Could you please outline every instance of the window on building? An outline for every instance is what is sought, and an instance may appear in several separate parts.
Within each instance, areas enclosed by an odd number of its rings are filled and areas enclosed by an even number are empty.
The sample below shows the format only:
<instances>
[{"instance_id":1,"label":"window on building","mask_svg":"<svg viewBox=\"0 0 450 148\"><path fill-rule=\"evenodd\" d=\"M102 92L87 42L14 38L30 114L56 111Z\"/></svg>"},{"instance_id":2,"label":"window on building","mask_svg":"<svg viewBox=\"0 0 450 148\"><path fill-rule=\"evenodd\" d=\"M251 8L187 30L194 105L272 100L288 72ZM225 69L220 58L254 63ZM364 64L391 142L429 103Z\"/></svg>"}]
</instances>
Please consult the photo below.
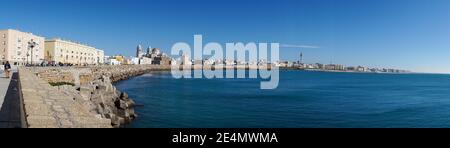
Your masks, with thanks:
<instances>
[{"instance_id":1,"label":"window on building","mask_svg":"<svg viewBox=\"0 0 450 148\"><path fill-rule=\"evenodd\" d=\"M4 37L2 38L6 38L6 34L1 35Z\"/></svg>"}]
</instances>

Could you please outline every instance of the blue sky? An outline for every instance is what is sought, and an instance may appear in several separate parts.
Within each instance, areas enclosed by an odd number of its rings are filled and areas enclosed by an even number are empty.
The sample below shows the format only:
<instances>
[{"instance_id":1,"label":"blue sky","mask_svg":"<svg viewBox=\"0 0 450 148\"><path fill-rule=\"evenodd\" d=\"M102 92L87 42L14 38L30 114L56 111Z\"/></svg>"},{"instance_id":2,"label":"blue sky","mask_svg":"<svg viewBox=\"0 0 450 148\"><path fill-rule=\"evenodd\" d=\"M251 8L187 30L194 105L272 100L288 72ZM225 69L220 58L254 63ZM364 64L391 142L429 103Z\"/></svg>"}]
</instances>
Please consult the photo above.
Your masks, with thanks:
<instances>
[{"instance_id":1,"label":"blue sky","mask_svg":"<svg viewBox=\"0 0 450 148\"><path fill-rule=\"evenodd\" d=\"M169 53L171 46L177 42L192 42L194 34L202 34L205 42L217 42L221 43L234 42L278 42L282 44L316 46L321 48L280 48L281 59L290 60L298 60L299 53L303 51L305 62L338 63L357 66L357 65L406 69L421 72L429 72L450 73L450 1L446 0L189 0L34 0L2 0L0 19L0 29L10 28L30 32L50 38L57 37L83 42L104 50L109 55L119 54L134 55L137 44L162 48L164 52Z\"/></svg>"}]
</instances>

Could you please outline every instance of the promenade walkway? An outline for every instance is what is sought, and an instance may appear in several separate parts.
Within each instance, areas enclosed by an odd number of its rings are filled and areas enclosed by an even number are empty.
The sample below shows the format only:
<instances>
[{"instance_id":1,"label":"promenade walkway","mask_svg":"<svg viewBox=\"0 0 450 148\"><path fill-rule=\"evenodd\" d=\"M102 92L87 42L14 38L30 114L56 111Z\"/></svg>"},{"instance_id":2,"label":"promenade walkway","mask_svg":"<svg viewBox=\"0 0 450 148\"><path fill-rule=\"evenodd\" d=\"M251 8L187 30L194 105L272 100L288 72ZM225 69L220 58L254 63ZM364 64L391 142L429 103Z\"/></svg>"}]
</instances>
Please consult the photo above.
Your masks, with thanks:
<instances>
[{"instance_id":1,"label":"promenade walkway","mask_svg":"<svg viewBox=\"0 0 450 148\"><path fill-rule=\"evenodd\" d=\"M17 84L18 84L18 79L17 68L13 68L12 75L11 79L5 78L3 71L0 74L0 128L17 128L21 127L20 116L20 109L19 96Z\"/></svg>"}]
</instances>

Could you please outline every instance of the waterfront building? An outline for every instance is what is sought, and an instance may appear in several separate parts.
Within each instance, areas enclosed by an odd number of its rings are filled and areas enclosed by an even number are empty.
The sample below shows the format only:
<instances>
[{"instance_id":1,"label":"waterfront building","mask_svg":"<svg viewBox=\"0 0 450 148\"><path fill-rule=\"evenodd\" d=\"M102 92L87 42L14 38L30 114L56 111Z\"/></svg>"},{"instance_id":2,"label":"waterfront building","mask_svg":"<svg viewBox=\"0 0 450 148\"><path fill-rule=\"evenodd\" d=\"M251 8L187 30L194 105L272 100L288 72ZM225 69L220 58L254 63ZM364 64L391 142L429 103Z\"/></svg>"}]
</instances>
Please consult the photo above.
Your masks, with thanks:
<instances>
[{"instance_id":1,"label":"waterfront building","mask_svg":"<svg viewBox=\"0 0 450 148\"><path fill-rule=\"evenodd\" d=\"M171 65L172 59L173 58L171 58L165 54L161 52L162 51L158 48L153 48L150 54L151 55L147 55L148 58L151 58L152 62L152 64L157 65Z\"/></svg>"},{"instance_id":2,"label":"waterfront building","mask_svg":"<svg viewBox=\"0 0 450 148\"><path fill-rule=\"evenodd\" d=\"M250 61L249 60L248 65L253 66L257 66L258 64L258 62L254 61Z\"/></svg>"},{"instance_id":3,"label":"waterfront building","mask_svg":"<svg viewBox=\"0 0 450 148\"><path fill-rule=\"evenodd\" d=\"M215 59L214 65L223 66L223 62L224 63L222 59L217 59L216 61Z\"/></svg>"},{"instance_id":4,"label":"waterfront building","mask_svg":"<svg viewBox=\"0 0 450 148\"><path fill-rule=\"evenodd\" d=\"M151 48L150 45L147 49L147 51L146 55L149 56L151 53Z\"/></svg>"},{"instance_id":5,"label":"waterfront building","mask_svg":"<svg viewBox=\"0 0 450 148\"><path fill-rule=\"evenodd\" d=\"M327 64L329 65L325 65L324 68L326 70L334 70L335 68L336 67L332 64Z\"/></svg>"},{"instance_id":6,"label":"waterfront building","mask_svg":"<svg viewBox=\"0 0 450 148\"><path fill-rule=\"evenodd\" d=\"M148 65L152 64L152 59L147 57L139 57L141 58L135 57L131 57L133 58L129 58L133 61L131 63L134 65Z\"/></svg>"},{"instance_id":7,"label":"waterfront building","mask_svg":"<svg viewBox=\"0 0 450 148\"><path fill-rule=\"evenodd\" d=\"M194 60L193 64L196 65L203 65L204 64L204 60Z\"/></svg>"},{"instance_id":8,"label":"waterfront building","mask_svg":"<svg viewBox=\"0 0 450 148\"><path fill-rule=\"evenodd\" d=\"M139 58L143 57L144 55L144 53L141 45L138 45L136 51L136 57Z\"/></svg>"},{"instance_id":9,"label":"waterfront building","mask_svg":"<svg viewBox=\"0 0 450 148\"><path fill-rule=\"evenodd\" d=\"M279 67L284 67L286 66L282 64L284 64L284 62L277 61L273 63L274 66Z\"/></svg>"},{"instance_id":10,"label":"waterfront building","mask_svg":"<svg viewBox=\"0 0 450 148\"><path fill-rule=\"evenodd\" d=\"M148 47L147 52L144 52L142 46L140 45L138 45L136 51L136 57L131 57L130 60L131 60L129 64L138 65L143 65L152 64L153 59L151 57L150 59L151 51L150 53L151 48L150 50L151 47Z\"/></svg>"},{"instance_id":11,"label":"waterfront building","mask_svg":"<svg viewBox=\"0 0 450 148\"><path fill-rule=\"evenodd\" d=\"M121 65L121 61L120 63L117 59L109 59L107 62L108 65Z\"/></svg>"},{"instance_id":12,"label":"waterfront building","mask_svg":"<svg viewBox=\"0 0 450 148\"><path fill-rule=\"evenodd\" d=\"M286 64L287 66L287 62L285 61L276 61L274 64L274 66L281 67L287 67Z\"/></svg>"},{"instance_id":13,"label":"waterfront building","mask_svg":"<svg viewBox=\"0 0 450 148\"><path fill-rule=\"evenodd\" d=\"M129 58L125 58L124 63L123 61L122 65L132 65L132 60Z\"/></svg>"},{"instance_id":14,"label":"waterfront building","mask_svg":"<svg viewBox=\"0 0 450 148\"><path fill-rule=\"evenodd\" d=\"M286 63L285 61L286 67L293 67L293 65L294 67L293 62L286 61Z\"/></svg>"},{"instance_id":15,"label":"waterfront building","mask_svg":"<svg viewBox=\"0 0 450 148\"><path fill-rule=\"evenodd\" d=\"M147 57L143 57L142 59L141 57L141 63L139 64L148 65L152 64L152 59Z\"/></svg>"},{"instance_id":16,"label":"waterfront building","mask_svg":"<svg viewBox=\"0 0 450 148\"><path fill-rule=\"evenodd\" d=\"M104 60L104 51L95 48L87 45L76 42L66 40L58 39L45 40L45 59L56 64L61 63L65 64L82 65L96 65L104 63L103 58Z\"/></svg>"},{"instance_id":17,"label":"waterfront building","mask_svg":"<svg viewBox=\"0 0 450 148\"><path fill-rule=\"evenodd\" d=\"M140 63L140 59L136 57L131 57L132 65L139 65Z\"/></svg>"},{"instance_id":18,"label":"waterfront building","mask_svg":"<svg viewBox=\"0 0 450 148\"><path fill-rule=\"evenodd\" d=\"M110 65L124 65L130 63L132 63L132 61L128 62L129 61L126 61L125 57L121 55L117 55L113 56L106 56L105 60L105 64Z\"/></svg>"},{"instance_id":19,"label":"waterfront building","mask_svg":"<svg viewBox=\"0 0 450 148\"><path fill-rule=\"evenodd\" d=\"M214 65L214 60L212 59L206 59L203 64L206 65Z\"/></svg>"},{"instance_id":20,"label":"waterfront building","mask_svg":"<svg viewBox=\"0 0 450 148\"><path fill-rule=\"evenodd\" d=\"M344 70L349 71L356 71L356 68L351 66L352 67L346 67L346 69Z\"/></svg>"},{"instance_id":21,"label":"waterfront building","mask_svg":"<svg viewBox=\"0 0 450 148\"><path fill-rule=\"evenodd\" d=\"M104 59L105 63L105 64L110 65L121 65L121 62L117 60L114 56L105 56L105 61Z\"/></svg>"},{"instance_id":22,"label":"waterfront building","mask_svg":"<svg viewBox=\"0 0 450 148\"><path fill-rule=\"evenodd\" d=\"M150 55L148 55L148 57L153 58L159 57L162 56L161 50L158 48L153 48L151 51Z\"/></svg>"},{"instance_id":23,"label":"waterfront building","mask_svg":"<svg viewBox=\"0 0 450 148\"><path fill-rule=\"evenodd\" d=\"M110 59L110 56L105 55L103 60L105 65L106 63L108 66L108 59Z\"/></svg>"},{"instance_id":24,"label":"waterfront building","mask_svg":"<svg viewBox=\"0 0 450 148\"><path fill-rule=\"evenodd\" d=\"M184 53L181 57L181 65L192 65L192 62L190 60L189 55L185 54Z\"/></svg>"},{"instance_id":25,"label":"waterfront building","mask_svg":"<svg viewBox=\"0 0 450 148\"><path fill-rule=\"evenodd\" d=\"M157 65L171 65L172 59L168 56L164 54L162 56L158 57L152 58L152 64Z\"/></svg>"},{"instance_id":26,"label":"waterfront building","mask_svg":"<svg viewBox=\"0 0 450 148\"><path fill-rule=\"evenodd\" d=\"M232 66L236 65L236 62L233 60L225 60L225 65L228 66Z\"/></svg>"},{"instance_id":27,"label":"waterfront building","mask_svg":"<svg viewBox=\"0 0 450 148\"><path fill-rule=\"evenodd\" d=\"M336 68L335 70L344 71L345 70L345 66L340 64L338 64L337 63Z\"/></svg>"},{"instance_id":28,"label":"waterfront building","mask_svg":"<svg viewBox=\"0 0 450 148\"><path fill-rule=\"evenodd\" d=\"M324 65L320 63L317 63L315 64L318 69L324 69Z\"/></svg>"},{"instance_id":29,"label":"waterfront building","mask_svg":"<svg viewBox=\"0 0 450 148\"><path fill-rule=\"evenodd\" d=\"M268 64L267 60L265 59L260 59L257 64L258 65L263 66Z\"/></svg>"},{"instance_id":30,"label":"waterfront building","mask_svg":"<svg viewBox=\"0 0 450 148\"><path fill-rule=\"evenodd\" d=\"M366 68L361 66L358 66L356 69L356 71L360 72L364 72Z\"/></svg>"},{"instance_id":31,"label":"waterfront building","mask_svg":"<svg viewBox=\"0 0 450 148\"><path fill-rule=\"evenodd\" d=\"M308 69L315 69L316 67L312 64L306 64L304 65L305 67L303 68Z\"/></svg>"},{"instance_id":32,"label":"waterfront building","mask_svg":"<svg viewBox=\"0 0 450 148\"><path fill-rule=\"evenodd\" d=\"M113 56L113 58L120 62L122 64L126 63L126 61L124 60L126 60L124 56L120 55L115 55L117 56Z\"/></svg>"},{"instance_id":33,"label":"waterfront building","mask_svg":"<svg viewBox=\"0 0 450 148\"><path fill-rule=\"evenodd\" d=\"M236 65L247 65L247 62L245 61L236 61Z\"/></svg>"},{"instance_id":34,"label":"waterfront building","mask_svg":"<svg viewBox=\"0 0 450 148\"><path fill-rule=\"evenodd\" d=\"M33 64L41 64L44 60L44 46L45 38L40 36L35 35L31 33L22 32L17 30L8 29L6 30L0 30L0 62L3 63L8 61L12 64L17 65L25 65L26 63ZM36 43L34 48L32 50L28 45L32 42Z\"/></svg>"},{"instance_id":35,"label":"waterfront building","mask_svg":"<svg viewBox=\"0 0 450 148\"><path fill-rule=\"evenodd\" d=\"M325 65L325 70L332 70L341 71L345 70L345 66L344 65L336 64L327 64L329 65Z\"/></svg>"},{"instance_id":36,"label":"waterfront building","mask_svg":"<svg viewBox=\"0 0 450 148\"><path fill-rule=\"evenodd\" d=\"M102 50L97 49L96 52L97 52L96 59L97 61L95 62L99 65L101 65L105 63L104 58L105 60L104 56L105 57L104 51Z\"/></svg>"}]
</instances>

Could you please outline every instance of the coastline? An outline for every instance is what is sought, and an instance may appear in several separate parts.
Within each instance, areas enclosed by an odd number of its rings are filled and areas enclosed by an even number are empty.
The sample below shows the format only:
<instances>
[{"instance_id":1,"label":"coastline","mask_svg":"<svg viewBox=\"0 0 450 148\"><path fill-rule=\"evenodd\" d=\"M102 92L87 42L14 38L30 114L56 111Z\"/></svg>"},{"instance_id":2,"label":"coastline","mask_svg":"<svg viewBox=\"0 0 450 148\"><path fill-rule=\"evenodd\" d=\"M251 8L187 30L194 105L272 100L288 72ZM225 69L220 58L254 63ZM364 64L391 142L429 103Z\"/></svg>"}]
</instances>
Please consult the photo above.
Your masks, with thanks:
<instances>
[{"instance_id":1,"label":"coastline","mask_svg":"<svg viewBox=\"0 0 450 148\"><path fill-rule=\"evenodd\" d=\"M336 70L318 69L305 69L301 68L287 67L279 67L280 70L290 70L305 71L322 72L340 73L359 73L376 74L419 74L421 73L409 72L381 72L363 71L356 71L340 70Z\"/></svg>"},{"instance_id":2,"label":"coastline","mask_svg":"<svg viewBox=\"0 0 450 148\"><path fill-rule=\"evenodd\" d=\"M171 71L171 66L149 65L121 65L117 66L99 66L77 67L21 67L19 71L21 85L26 87L21 89L24 109L28 127L58 127L121 127L131 122L138 116L133 109L136 104L132 98L129 98L127 93L117 90L114 84L121 81L155 71ZM280 67L280 70L313 71L321 72L364 73L372 73L370 72L361 72L318 70L310 70ZM256 70L262 67L234 66L219 66L224 69L244 70ZM217 67L194 66L192 67L181 67L182 69L191 68L191 70L213 70ZM77 117L69 117L61 112L71 115L81 113L86 117L84 122L76 122ZM28 87L32 82L28 80L39 81L39 86ZM75 111L70 104L79 104ZM65 102L64 105L55 105L55 102ZM92 122L102 123L96 126ZM40 115L34 118L33 114ZM39 98L35 99L36 93ZM38 108L45 108L39 111ZM58 94L56 95L47 95L49 94ZM38 102L38 105L32 104ZM67 120L58 120L68 118ZM272 69L267 67L262 68Z\"/></svg>"},{"instance_id":3,"label":"coastline","mask_svg":"<svg viewBox=\"0 0 450 148\"><path fill-rule=\"evenodd\" d=\"M435 103L448 93L445 89L450 76L410 74L397 75L387 74L330 73L324 72L290 71L280 71L280 88L272 91L264 91L257 88L259 80L235 79L216 79L176 80L172 78L170 72L157 72L127 80L117 84L117 88L129 93L134 99L146 107L137 107L136 111L141 115L128 127L133 128L232 128L259 127L284 127L288 128L297 127L338 127L342 126L351 127L371 126L384 127L381 125L392 126L397 121L408 124L408 120L400 118L405 114L413 116L415 112L396 111L411 106L410 101L417 103L413 108L418 112L431 103ZM314 113L319 114L321 120L326 121L331 124L326 126L318 124L312 119L317 119ZM342 110L349 111L344 118L334 113ZM383 122L365 123L364 119ZM446 105L438 105L439 110L445 110ZM355 113L359 115L359 111L363 111L365 115L354 117ZM343 119L349 124L344 125L340 124ZM422 88L431 89L424 94ZM391 123L393 117L400 117ZM373 116L373 114L381 114L384 116ZM428 104L419 104L424 100ZM286 109L278 113L280 108ZM240 119L237 124L234 119ZM431 107L426 110L434 111ZM432 101L426 98L433 97ZM366 111L366 107L372 108ZM436 122L440 118L434 118ZM434 95L435 91L439 95ZM214 116L220 114L224 116ZM391 115L394 109L395 113ZM280 122L271 122L275 120ZM359 104L349 103L355 102Z\"/></svg>"}]
</instances>

